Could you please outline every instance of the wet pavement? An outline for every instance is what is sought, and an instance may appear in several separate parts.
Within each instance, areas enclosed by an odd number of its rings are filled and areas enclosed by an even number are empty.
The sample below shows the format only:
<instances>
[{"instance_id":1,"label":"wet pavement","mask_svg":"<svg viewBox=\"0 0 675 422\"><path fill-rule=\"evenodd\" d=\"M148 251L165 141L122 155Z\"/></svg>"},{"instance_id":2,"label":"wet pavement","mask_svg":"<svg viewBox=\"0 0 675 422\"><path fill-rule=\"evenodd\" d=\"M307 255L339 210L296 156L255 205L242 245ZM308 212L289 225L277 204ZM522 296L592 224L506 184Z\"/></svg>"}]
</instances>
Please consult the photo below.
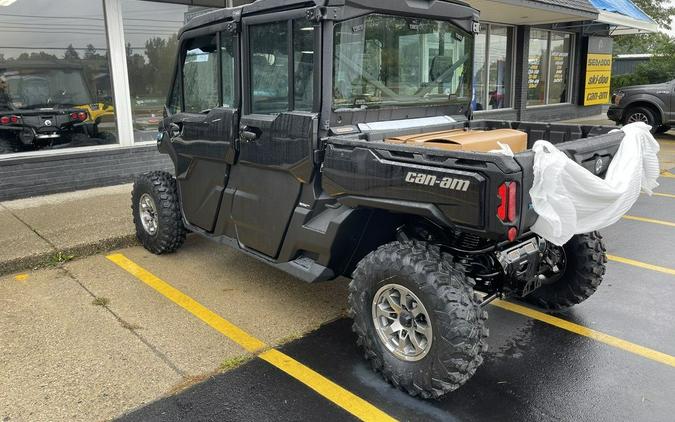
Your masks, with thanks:
<instances>
[{"instance_id":1,"label":"wet pavement","mask_svg":"<svg viewBox=\"0 0 675 422\"><path fill-rule=\"evenodd\" d=\"M186 308L166 287L162 291L99 254L52 267L0 277L0 421L83 420L173 421L186 420L243 421L350 420L367 406L362 404L348 412L349 402L357 399L400 421L674 421L675 405L675 168L659 179L658 196L642 195L627 217L602 232L611 258L603 284L590 299L569 311L555 315L559 321L576 323L576 333L546 322L546 318L525 316L497 306L488 306L490 334L485 362L467 384L438 401L415 399L395 389L374 374L356 346L349 320L345 318L346 285L342 280L317 284L305 283L231 249L192 235L176 254L156 257L137 245L118 252L214 314L286 355L288 361L273 363L257 350L250 355L227 327L198 319L195 305ZM336 392L331 400L318 393L317 386ZM614 341L600 341L591 330L614 337ZM305 366L292 372L293 361Z\"/></svg>"},{"instance_id":2,"label":"wet pavement","mask_svg":"<svg viewBox=\"0 0 675 422\"><path fill-rule=\"evenodd\" d=\"M349 319L341 318L279 349L285 353L399 420L468 421L672 421L675 410L675 366L606 344L494 306L489 306L489 348L484 363L468 383L439 401L415 399L393 388L372 372L357 348ZM219 374L174 396L167 397L124 415L123 421L174 420L354 420L351 415L284 373L259 359L254 359L233 370ZM675 359L675 275L610 260L603 283L595 295L582 304L556 316L563 319L665 354L670 359ZM675 269L675 226L624 219L602 232L610 255ZM629 215L672 222L675 209L675 178L662 177L657 191L671 196L642 196Z\"/></svg>"}]
</instances>

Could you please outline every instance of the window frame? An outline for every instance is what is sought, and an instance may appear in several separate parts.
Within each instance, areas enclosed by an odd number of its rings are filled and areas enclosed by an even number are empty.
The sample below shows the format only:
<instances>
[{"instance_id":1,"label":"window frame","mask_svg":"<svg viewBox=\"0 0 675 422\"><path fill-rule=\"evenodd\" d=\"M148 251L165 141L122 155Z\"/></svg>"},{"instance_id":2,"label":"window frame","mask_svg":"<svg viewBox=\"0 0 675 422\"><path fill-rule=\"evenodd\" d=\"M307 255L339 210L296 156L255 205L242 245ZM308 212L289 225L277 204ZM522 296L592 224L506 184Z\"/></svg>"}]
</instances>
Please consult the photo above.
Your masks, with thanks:
<instances>
[{"instance_id":1,"label":"window frame","mask_svg":"<svg viewBox=\"0 0 675 422\"><path fill-rule=\"evenodd\" d=\"M213 108L223 108L223 84L222 71L223 67L221 50L224 43L222 43L224 35L228 36L233 42L234 68L233 77L233 106L227 108L237 109L241 109L241 53L240 34L237 32L230 32L232 21L227 22L214 25L185 32L180 38L178 49L176 69L172 78L172 84L168 94L166 102L167 106L172 105L171 101L174 95L174 91L178 88L179 92L178 109L175 114L181 113L186 114L200 114L198 113L185 111L185 95L183 83L184 76L183 69L187 51L185 47L190 40L203 36L210 35L215 35L217 45L218 57L216 70L217 76L218 104Z\"/></svg>"},{"instance_id":2,"label":"window frame","mask_svg":"<svg viewBox=\"0 0 675 422\"><path fill-rule=\"evenodd\" d=\"M244 17L241 32L241 49L240 54L242 67L241 78L242 87L248 87L247 91L241 93L242 103L241 102L242 115L251 115L272 116L286 112L308 112L295 110L295 88L294 30L294 21L304 20L314 27L314 41L313 45L314 53L313 92L312 113L318 113L320 109L320 102L321 74L320 69L323 53L320 47L323 31L321 23L307 19L306 10L302 9L285 11L268 15L252 16ZM253 100L253 94L251 81L252 71L251 60L250 31L251 27L268 24L280 23L285 21L289 35L287 40L288 62L288 106L286 111L271 114L257 113L252 112Z\"/></svg>"},{"instance_id":3,"label":"window frame","mask_svg":"<svg viewBox=\"0 0 675 422\"><path fill-rule=\"evenodd\" d=\"M516 65L516 31L517 27L515 25L492 22L487 22L481 21L481 25L485 25L486 29L485 38L485 47L483 64L485 85L485 97L481 99L484 104L489 104L489 90L490 60L489 51L492 26L497 26L509 28L510 36L507 42L507 47L510 43L511 50L510 55L510 75L509 82L510 86L508 100L509 98L509 106L504 108L492 109L485 108L482 110L474 110L474 113L506 111L514 109L515 96L515 92L514 88L516 79L515 75ZM478 101L477 97L474 101ZM474 61L474 68L476 64Z\"/></svg>"},{"instance_id":4,"label":"window frame","mask_svg":"<svg viewBox=\"0 0 675 422\"><path fill-rule=\"evenodd\" d=\"M544 93L545 104L529 105L527 103L527 93L525 100L525 108L549 107L564 105L568 105L572 103L572 93L573 89L572 85L573 81L572 73L575 65L576 43L576 34L573 32L548 29L533 27L530 29L535 29L539 31L547 33L547 49L546 53L547 61L545 95ZM567 77L567 85L566 100L563 102L553 103L549 103L550 87L550 83L549 79L550 73L550 66L552 54L551 47L552 33L570 35L570 40L569 57ZM529 49L530 37L528 37L528 57L529 55Z\"/></svg>"}]
</instances>

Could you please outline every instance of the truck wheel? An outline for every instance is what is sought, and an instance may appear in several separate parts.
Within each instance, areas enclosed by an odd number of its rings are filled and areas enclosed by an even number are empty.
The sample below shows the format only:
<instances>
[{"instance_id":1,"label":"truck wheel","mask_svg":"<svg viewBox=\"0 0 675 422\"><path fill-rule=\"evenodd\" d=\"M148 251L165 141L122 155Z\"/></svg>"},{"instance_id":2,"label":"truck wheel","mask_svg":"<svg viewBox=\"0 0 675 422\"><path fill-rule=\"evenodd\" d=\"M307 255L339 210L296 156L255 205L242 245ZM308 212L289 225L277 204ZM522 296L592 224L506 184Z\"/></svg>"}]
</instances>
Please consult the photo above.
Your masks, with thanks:
<instances>
[{"instance_id":1,"label":"truck wheel","mask_svg":"<svg viewBox=\"0 0 675 422\"><path fill-rule=\"evenodd\" d=\"M354 321L353 330L357 335L357 342L376 371L380 372L387 381L413 396L437 398L463 385L474 373L483 360L481 354L487 350L486 340L489 331L485 325L487 314L480 306L480 300L473 290L473 282L467 278L461 266L453 266L451 255L441 254L440 249L421 242L394 242L382 246L362 259L354 272L349 288L349 312Z\"/></svg>"},{"instance_id":2,"label":"truck wheel","mask_svg":"<svg viewBox=\"0 0 675 422\"><path fill-rule=\"evenodd\" d=\"M146 249L155 254L160 254L174 252L184 243L187 231L183 224L175 178L168 173L160 171L155 171L140 175L134 183L132 194L132 208L137 237Z\"/></svg>"},{"instance_id":3,"label":"truck wheel","mask_svg":"<svg viewBox=\"0 0 675 422\"><path fill-rule=\"evenodd\" d=\"M528 302L548 310L563 310L582 302L591 296L599 286L605 273L606 251L602 237L598 232L594 232L575 236L563 246L562 250L564 254L565 267L559 275L546 279L541 287L535 290L524 298Z\"/></svg>"},{"instance_id":4,"label":"truck wheel","mask_svg":"<svg viewBox=\"0 0 675 422\"><path fill-rule=\"evenodd\" d=\"M655 115L654 111L649 108L645 107L634 107L629 109L626 113L624 120L624 124L627 124L637 122L643 122L651 126L651 132L655 133L659 127L660 123Z\"/></svg>"}]
</instances>

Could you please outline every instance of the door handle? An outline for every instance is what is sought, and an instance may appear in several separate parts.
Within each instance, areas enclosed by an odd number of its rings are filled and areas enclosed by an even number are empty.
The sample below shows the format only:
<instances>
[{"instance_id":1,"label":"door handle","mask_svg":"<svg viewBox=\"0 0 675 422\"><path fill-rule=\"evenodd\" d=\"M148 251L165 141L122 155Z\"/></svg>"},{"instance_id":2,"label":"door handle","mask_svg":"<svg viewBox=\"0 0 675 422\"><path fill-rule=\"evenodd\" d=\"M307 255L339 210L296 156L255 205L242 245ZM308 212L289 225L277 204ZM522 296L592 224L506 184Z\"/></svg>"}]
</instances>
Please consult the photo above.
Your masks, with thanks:
<instances>
[{"instance_id":1,"label":"door handle","mask_svg":"<svg viewBox=\"0 0 675 422\"><path fill-rule=\"evenodd\" d=\"M256 140L259 136L252 128L246 127L240 131L240 137L243 143L244 142L250 142Z\"/></svg>"},{"instance_id":2,"label":"door handle","mask_svg":"<svg viewBox=\"0 0 675 422\"><path fill-rule=\"evenodd\" d=\"M182 125L179 124L174 122L171 122L169 126L169 134L171 139L177 138L181 134L182 130Z\"/></svg>"}]
</instances>

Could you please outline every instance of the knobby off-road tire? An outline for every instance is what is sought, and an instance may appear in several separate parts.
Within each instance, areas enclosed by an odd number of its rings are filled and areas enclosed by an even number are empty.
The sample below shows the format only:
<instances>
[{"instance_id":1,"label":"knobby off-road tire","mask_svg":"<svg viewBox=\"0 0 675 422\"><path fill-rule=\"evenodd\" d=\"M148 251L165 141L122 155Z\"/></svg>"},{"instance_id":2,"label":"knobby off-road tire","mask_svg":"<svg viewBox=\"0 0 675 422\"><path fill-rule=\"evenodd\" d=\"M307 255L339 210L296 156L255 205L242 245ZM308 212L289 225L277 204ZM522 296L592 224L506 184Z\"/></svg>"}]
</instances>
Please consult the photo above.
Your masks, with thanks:
<instances>
[{"instance_id":1,"label":"knobby off-road tire","mask_svg":"<svg viewBox=\"0 0 675 422\"><path fill-rule=\"evenodd\" d=\"M179 200L175 178L166 172L156 171L143 174L137 178L133 185L132 198L132 209L137 238L147 250L155 254L161 254L174 252L184 243L187 231L182 220Z\"/></svg>"},{"instance_id":2,"label":"knobby off-road tire","mask_svg":"<svg viewBox=\"0 0 675 422\"><path fill-rule=\"evenodd\" d=\"M524 298L528 302L548 310L563 310L580 303L589 298L597 289L601 283L605 273L606 251L602 237L597 231L586 234L576 235L565 244L563 248L565 253L566 265L562 276L552 283L543 285Z\"/></svg>"},{"instance_id":3,"label":"knobby off-road tire","mask_svg":"<svg viewBox=\"0 0 675 422\"><path fill-rule=\"evenodd\" d=\"M349 313L353 320L353 330L357 336L357 343L364 351L374 370L379 371L388 382L411 395L426 398L437 398L460 387L472 376L483 360L481 354L487 350L486 339L489 333L485 325L487 314L480 306L480 298L474 293L472 280L466 277L462 267L453 263L450 255L441 253L438 247L431 246L423 242L394 242L382 246L368 255L358 264L349 287ZM402 286L417 297L427 312L432 331L432 338L427 352L418 361L408 361L396 356L385 344L378 334L373 317L373 303L376 293L392 284Z\"/></svg>"}]
</instances>

